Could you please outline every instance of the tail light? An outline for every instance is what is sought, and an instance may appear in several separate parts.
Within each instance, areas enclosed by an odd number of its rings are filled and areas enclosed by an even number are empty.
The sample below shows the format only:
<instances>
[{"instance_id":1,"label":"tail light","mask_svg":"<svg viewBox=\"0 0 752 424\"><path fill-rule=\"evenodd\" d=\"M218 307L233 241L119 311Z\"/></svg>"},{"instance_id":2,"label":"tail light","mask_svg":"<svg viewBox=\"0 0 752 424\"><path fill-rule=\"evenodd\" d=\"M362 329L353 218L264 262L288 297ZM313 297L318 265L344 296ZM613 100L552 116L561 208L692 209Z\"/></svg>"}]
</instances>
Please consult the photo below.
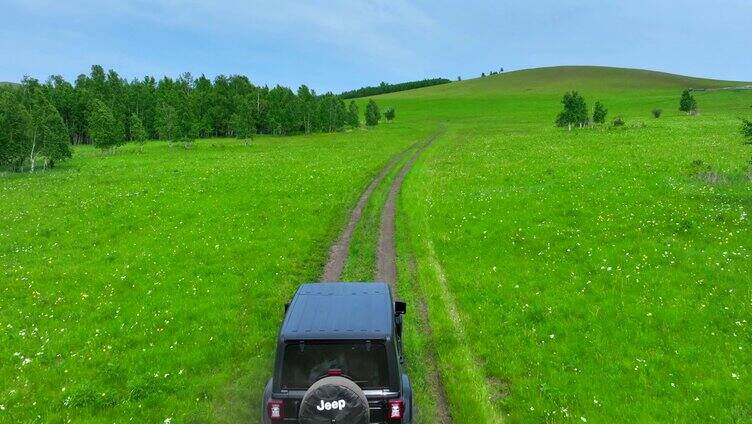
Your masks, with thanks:
<instances>
[{"instance_id":1,"label":"tail light","mask_svg":"<svg viewBox=\"0 0 752 424\"><path fill-rule=\"evenodd\" d=\"M396 400L391 400L388 402L389 412L389 416L390 420L402 420L404 413L404 404L403 400L398 399Z\"/></svg>"},{"instance_id":2,"label":"tail light","mask_svg":"<svg viewBox=\"0 0 752 424\"><path fill-rule=\"evenodd\" d=\"M284 405L282 400L276 400L270 399L267 403L267 410L268 416L271 421L280 421L284 419L283 406Z\"/></svg>"},{"instance_id":3,"label":"tail light","mask_svg":"<svg viewBox=\"0 0 752 424\"><path fill-rule=\"evenodd\" d=\"M330 376L342 376L343 374L343 373L341 369L330 369L327 371L327 375Z\"/></svg>"}]
</instances>

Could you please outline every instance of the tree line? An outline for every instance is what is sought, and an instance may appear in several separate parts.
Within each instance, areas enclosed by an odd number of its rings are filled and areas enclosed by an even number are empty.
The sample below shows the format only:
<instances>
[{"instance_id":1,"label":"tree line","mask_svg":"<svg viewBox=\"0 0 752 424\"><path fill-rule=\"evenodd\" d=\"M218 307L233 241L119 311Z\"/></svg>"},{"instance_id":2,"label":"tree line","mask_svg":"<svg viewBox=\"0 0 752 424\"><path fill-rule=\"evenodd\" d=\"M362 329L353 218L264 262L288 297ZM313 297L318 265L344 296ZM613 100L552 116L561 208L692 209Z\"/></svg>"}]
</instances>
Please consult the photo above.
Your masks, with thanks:
<instances>
[{"instance_id":1,"label":"tree line","mask_svg":"<svg viewBox=\"0 0 752 424\"><path fill-rule=\"evenodd\" d=\"M426 79L418 81L413 81L394 84L390 84L382 81L378 86L368 86L353 90L342 92L340 95L341 98L346 99L364 97L402 91L431 86L443 84L451 82L450 80L443 78L435 78L431 79Z\"/></svg>"},{"instance_id":2,"label":"tree line","mask_svg":"<svg viewBox=\"0 0 752 424\"><path fill-rule=\"evenodd\" d=\"M353 100L346 104L342 97L329 93L320 95L303 84L297 91L278 85L272 88L252 84L248 78L242 75L218 76L212 80L203 75L196 77L186 73L177 78L164 77L158 80L151 76L129 81L113 70L105 71L100 65L93 65L88 75L81 74L72 83L57 75L49 77L44 83L26 76L19 85L0 85L0 166L13 169L33 168L39 158L48 167L71 155L69 144L93 144L106 151L127 141L143 142L146 138L185 142L188 146L195 138L214 137L234 137L248 139L257 134L283 135L318 132L332 132L360 124L358 105ZM382 115L375 120L372 109L366 123L375 126Z\"/></svg>"}]
</instances>

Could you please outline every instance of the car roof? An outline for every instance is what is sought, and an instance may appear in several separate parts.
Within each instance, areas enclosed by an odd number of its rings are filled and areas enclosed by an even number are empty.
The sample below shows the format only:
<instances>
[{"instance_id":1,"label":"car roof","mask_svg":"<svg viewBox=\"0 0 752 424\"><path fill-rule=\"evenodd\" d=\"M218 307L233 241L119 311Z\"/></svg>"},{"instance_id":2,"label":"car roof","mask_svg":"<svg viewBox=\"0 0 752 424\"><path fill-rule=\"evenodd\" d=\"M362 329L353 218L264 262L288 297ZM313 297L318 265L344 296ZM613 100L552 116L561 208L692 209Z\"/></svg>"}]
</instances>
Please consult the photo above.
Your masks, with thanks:
<instances>
[{"instance_id":1,"label":"car roof","mask_svg":"<svg viewBox=\"0 0 752 424\"><path fill-rule=\"evenodd\" d=\"M299 287L290 304L280 331L280 341L305 340L375 340L392 338L393 328L393 304L390 286L385 283L306 283Z\"/></svg>"}]
</instances>

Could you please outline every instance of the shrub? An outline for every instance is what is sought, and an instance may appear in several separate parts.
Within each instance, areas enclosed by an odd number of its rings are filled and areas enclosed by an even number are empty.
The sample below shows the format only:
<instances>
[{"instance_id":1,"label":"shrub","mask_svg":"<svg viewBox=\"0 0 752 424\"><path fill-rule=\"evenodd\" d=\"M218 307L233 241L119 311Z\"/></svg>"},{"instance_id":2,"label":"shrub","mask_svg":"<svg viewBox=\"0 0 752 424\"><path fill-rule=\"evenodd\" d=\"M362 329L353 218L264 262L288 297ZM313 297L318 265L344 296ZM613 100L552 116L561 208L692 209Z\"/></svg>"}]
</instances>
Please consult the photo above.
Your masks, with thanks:
<instances>
[{"instance_id":1,"label":"shrub","mask_svg":"<svg viewBox=\"0 0 752 424\"><path fill-rule=\"evenodd\" d=\"M620 116L618 117L617 117L612 121L612 125L615 127L622 127L626 124L625 123L624 119Z\"/></svg>"},{"instance_id":2,"label":"shrub","mask_svg":"<svg viewBox=\"0 0 752 424\"><path fill-rule=\"evenodd\" d=\"M596 101L594 108L593 115L592 119L594 123L601 124L605 123L605 121L608 111L603 105L600 101Z\"/></svg>"},{"instance_id":3,"label":"shrub","mask_svg":"<svg viewBox=\"0 0 752 424\"><path fill-rule=\"evenodd\" d=\"M656 119L661 117L662 113L662 109L658 108L656 108L652 110L652 113L653 115Z\"/></svg>"},{"instance_id":4,"label":"shrub","mask_svg":"<svg viewBox=\"0 0 752 424\"><path fill-rule=\"evenodd\" d=\"M377 125L381 117L381 114L377 105L373 100L369 100L366 107L365 116L366 125L373 126Z\"/></svg>"},{"instance_id":5,"label":"shrub","mask_svg":"<svg viewBox=\"0 0 752 424\"><path fill-rule=\"evenodd\" d=\"M563 106L563 110L558 114L556 121L556 125L562 127L567 127L571 131L573 125L578 125L582 127L588 123L588 113L587 106L583 97L579 95L575 90L564 95L561 102Z\"/></svg>"},{"instance_id":6,"label":"shrub","mask_svg":"<svg viewBox=\"0 0 752 424\"><path fill-rule=\"evenodd\" d=\"M707 164L701 159L696 159L691 162L688 166L689 174L694 176L704 172L709 172L712 170L711 166Z\"/></svg>"},{"instance_id":7,"label":"shrub","mask_svg":"<svg viewBox=\"0 0 752 424\"><path fill-rule=\"evenodd\" d=\"M752 121L746 119L742 119L742 125L741 132L742 134L745 139L745 143L748 144L752 144Z\"/></svg>"},{"instance_id":8,"label":"shrub","mask_svg":"<svg viewBox=\"0 0 752 424\"><path fill-rule=\"evenodd\" d=\"M687 89L683 91L680 101L680 111L684 112L688 114L696 114L697 110L697 103L695 99L692 95L690 90Z\"/></svg>"},{"instance_id":9,"label":"shrub","mask_svg":"<svg viewBox=\"0 0 752 424\"><path fill-rule=\"evenodd\" d=\"M355 101L351 100L348 107L348 118L347 120L350 125L354 127L358 127L360 123L359 118L359 109Z\"/></svg>"},{"instance_id":10,"label":"shrub","mask_svg":"<svg viewBox=\"0 0 752 424\"><path fill-rule=\"evenodd\" d=\"M384 115L384 116L387 120L388 121L392 121L395 117L395 112L394 108L389 108L385 110Z\"/></svg>"}]
</instances>

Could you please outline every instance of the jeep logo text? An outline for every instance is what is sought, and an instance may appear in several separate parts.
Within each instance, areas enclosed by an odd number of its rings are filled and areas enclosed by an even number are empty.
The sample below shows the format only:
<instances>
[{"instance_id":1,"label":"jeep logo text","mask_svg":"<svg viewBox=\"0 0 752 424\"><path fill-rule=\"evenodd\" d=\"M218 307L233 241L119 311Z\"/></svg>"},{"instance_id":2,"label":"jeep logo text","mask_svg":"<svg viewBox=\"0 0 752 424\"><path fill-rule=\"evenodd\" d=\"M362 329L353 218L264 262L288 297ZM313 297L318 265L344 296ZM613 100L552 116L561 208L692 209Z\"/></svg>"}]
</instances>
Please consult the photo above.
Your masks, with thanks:
<instances>
[{"instance_id":1,"label":"jeep logo text","mask_svg":"<svg viewBox=\"0 0 752 424\"><path fill-rule=\"evenodd\" d=\"M320 405L316 406L317 410L321 411L326 410L330 410L334 409L335 410L340 409L340 410L344 408L346 404L345 400L337 400L330 402L324 402L322 399Z\"/></svg>"}]
</instances>

